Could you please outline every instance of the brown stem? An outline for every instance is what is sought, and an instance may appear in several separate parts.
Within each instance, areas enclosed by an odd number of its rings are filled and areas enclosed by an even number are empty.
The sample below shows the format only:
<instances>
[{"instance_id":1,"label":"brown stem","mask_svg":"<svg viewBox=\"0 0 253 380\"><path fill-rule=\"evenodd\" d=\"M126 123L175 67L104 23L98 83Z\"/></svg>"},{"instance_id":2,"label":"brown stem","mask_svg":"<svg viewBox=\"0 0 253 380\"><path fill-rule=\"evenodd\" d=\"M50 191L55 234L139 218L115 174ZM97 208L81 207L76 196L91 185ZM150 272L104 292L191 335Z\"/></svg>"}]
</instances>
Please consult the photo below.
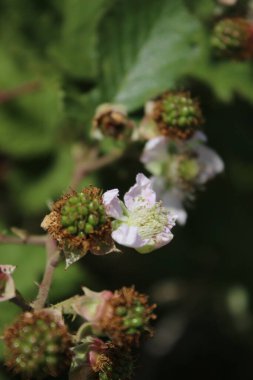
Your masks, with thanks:
<instances>
[{"instance_id":1,"label":"brown stem","mask_svg":"<svg viewBox=\"0 0 253 380\"><path fill-rule=\"evenodd\" d=\"M55 241L49 236L48 235L47 245L46 243L47 251L47 257L45 270L43 278L41 283L39 287L39 290L37 298L34 303L33 306L35 310L38 310L43 308L46 302L51 285L53 279L53 275L56 268L60 260L60 251L58 250L57 249Z\"/></svg>"},{"instance_id":2,"label":"brown stem","mask_svg":"<svg viewBox=\"0 0 253 380\"><path fill-rule=\"evenodd\" d=\"M76 160L76 162L70 186L72 189L76 190L80 183L85 177L86 176L93 171L100 169L105 166L106 166L115 161L121 157L124 151L120 151L118 150L113 152L109 154L101 157L97 157L97 151L96 153L96 157L94 157L94 151L93 154L93 158L92 160L90 156L88 162L84 162L83 160Z\"/></svg>"},{"instance_id":3,"label":"brown stem","mask_svg":"<svg viewBox=\"0 0 253 380\"><path fill-rule=\"evenodd\" d=\"M37 245L42 246L46 244L47 236L48 235L32 235L16 236L12 236L4 235L0 233L0 243L5 244L24 244Z\"/></svg>"},{"instance_id":4,"label":"brown stem","mask_svg":"<svg viewBox=\"0 0 253 380\"><path fill-rule=\"evenodd\" d=\"M14 298L10 299L9 301L14 304L21 308L24 311L31 311L32 309L32 308L25 300L19 291L16 290L16 294Z\"/></svg>"},{"instance_id":5,"label":"brown stem","mask_svg":"<svg viewBox=\"0 0 253 380\"><path fill-rule=\"evenodd\" d=\"M0 92L0 104L3 103L10 101L17 98L17 97L36 91L40 88L40 86L39 82L35 81L28 83L26 83L11 90L1 91Z\"/></svg>"}]
</instances>

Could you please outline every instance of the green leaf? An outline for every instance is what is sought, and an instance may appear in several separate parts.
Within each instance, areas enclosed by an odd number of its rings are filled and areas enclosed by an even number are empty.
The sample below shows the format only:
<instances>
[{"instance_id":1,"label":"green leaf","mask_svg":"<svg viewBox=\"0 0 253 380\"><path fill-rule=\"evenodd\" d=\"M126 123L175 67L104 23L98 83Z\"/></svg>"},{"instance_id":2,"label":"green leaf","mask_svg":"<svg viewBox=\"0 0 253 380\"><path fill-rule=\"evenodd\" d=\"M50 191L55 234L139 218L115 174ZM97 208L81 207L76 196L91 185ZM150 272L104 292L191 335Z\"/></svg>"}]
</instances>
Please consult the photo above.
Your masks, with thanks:
<instances>
[{"instance_id":1,"label":"green leaf","mask_svg":"<svg viewBox=\"0 0 253 380\"><path fill-rule=\"evenodd\" d=\"M112 0L94 0L90 1L76 0L62 0L62 12L63 22L62 24L60 40L49 49L49 53L59 66L68 72L71 76L85 78L93 78L97 72L96 50L97 40L97 34L96 27L101 17L112 2Z\"/></svg>"},{"instance_id":2,"label":"green leaf","mask_svg":"<svg viewBox=\"0 0 253 380\"><path fill-rule=\"evenodd\" d=\"M3 104L0 111L1 136L0 143L0 149L4 152L17 157L22 156L38 155L46 152L53 148L57 143L58 129L61 123L63 111L62 108L62 99L63 95L58 83L54 80L46 81L38 79L38 88L18 96L14 99ZM17 81L16 87L23 84ZM10 86L6 91L11 90ZM14 70L14 75L18 74ZM32 82L34 79L31 74Z\"/></svg>"},{"instance_id":3,"label":"green leaf","mask_svg":"<svg viewBox=\"0 0 253 380\"><path fill-rule=\"evenodd\" d=\"M200 50L194 46L201 24L189 12L182 1L161 0L157 2L147 0L144 5L143 0L119 0L113 9L107 16L101 26L100 35L101 90L104 101L111 101L125 104L131 111L143 105L146 100L175 85L175 81L183 74L196 58Z\"/></svg>"},{"instance_id":4,"label":"green leaf","mask_svg":"<svg viewBox=\"0 0 253 380\"><path fill-rule=\"evenodd\" d=\"M12 171L11 175L9 179L9 184L12 190L14 198L22 207L26 213L39 212L45 208L48 201L60 196L67 188L70 180L73 163L72 162L70 149L65 148L59 151L58 151L52 164L47 167L44 166L44 171L38 174L33 172L31 174L29 171L23 174L20 170Z\"/></svg>"},{"instance_id":5,"label":"green leaf","mask_svg":"<svg viewBox=\"0 0 253 380\"><path fill-rule=\"evenodd\" d=\"M210 55L212 54L210 43L210 35L203 29L201 33L200 32L199 45L201 53L187 73L195 78L199 79L211 87L216 96L223 101L228 102L232 100L235 94L239 95L253 102L253 93L252 89L253 77L253 71L251 62L245 62L233 61L227 58L221 59L216 59Z\"/></svg>"}]
</instances>

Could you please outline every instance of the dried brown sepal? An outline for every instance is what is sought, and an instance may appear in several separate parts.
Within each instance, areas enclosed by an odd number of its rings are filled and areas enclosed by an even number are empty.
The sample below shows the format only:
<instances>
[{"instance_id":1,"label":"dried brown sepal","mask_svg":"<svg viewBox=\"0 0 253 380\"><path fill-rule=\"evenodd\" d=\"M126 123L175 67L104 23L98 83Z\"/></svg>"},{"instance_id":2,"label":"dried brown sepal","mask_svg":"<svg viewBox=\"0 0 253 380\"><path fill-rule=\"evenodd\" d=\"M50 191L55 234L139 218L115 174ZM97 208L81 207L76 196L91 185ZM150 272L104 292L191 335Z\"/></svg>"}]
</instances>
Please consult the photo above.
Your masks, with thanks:
<instances>
[{"instance_id":1,"label":"dried brown sepal","mask_svg":"<svg viewBox=\"0 0 253 380\"><path fill-rule=\"evenodd\" d=\"M101 328L107 336L108 335L115 345L127 347L138 346L142 337L146 335L152 335L153 331L150 325L150 321L156 318L156 315L152 312L156 308L156 304L150 305L148 303L148 296L137 292L134 287L123 287L122 289L115 291L112 297L108 301L107 312L102 317L100 321ZM139 314L134 312L139 309Z\"/></svg>"},{"instance_id":2,"label":"dried brown sepal","mask_svg":"<svg viewBox=\"0 0 253 380\"><path fill-rule=\"evenodd\" d=\"M81 236L71 234L62 224L62 210L70 198L77 196L77 192L73 190L69 193L65 195L53 204L52 210L50 214L46 215L41 225L43 229L47 230L50 235L58 242L59 248L65 252L67 261L69 259L70 264L79 259L89 251L94 254L101 255L108 253L114 249L114 243L111 237L112 228L110 218L106 216L106 219L103 223L96 227L92 231ZM103 207L102 196L102 191L96 187L90 186L83 189L81 193L96 201Z\"/></svg>"},{"instance_id":3,"label":"dried brown sepal","mask_svg":"<svg viewBox=\"0 0 253 380\"><path fill-rule=\"evenodd\" d=\"M89 354L88 356L89 360L89 364L93 372L95 372L101 380L131 380L133 374L135 362L134 357L132 352L127 349L117 346L110 341L106 342L100 340L94 341L95 344L91 345Z\"/></svg>"},{"instance_id":4,"label":"dried brown sepal","mask_svg":"<svg viewBox=\"0 0 253 380\"><path fill-rule=\"evenodd\" d=\"M98 108L93 120L93 130L96 136L97 131L99 136L100 134L100 138L105 137L110 137L119 140L124 140L130 136L133 130L134 126L133 122L129 119L126 112L123 107L117 105L109 104L104 104Z\"/></svg>"}]
</instances>

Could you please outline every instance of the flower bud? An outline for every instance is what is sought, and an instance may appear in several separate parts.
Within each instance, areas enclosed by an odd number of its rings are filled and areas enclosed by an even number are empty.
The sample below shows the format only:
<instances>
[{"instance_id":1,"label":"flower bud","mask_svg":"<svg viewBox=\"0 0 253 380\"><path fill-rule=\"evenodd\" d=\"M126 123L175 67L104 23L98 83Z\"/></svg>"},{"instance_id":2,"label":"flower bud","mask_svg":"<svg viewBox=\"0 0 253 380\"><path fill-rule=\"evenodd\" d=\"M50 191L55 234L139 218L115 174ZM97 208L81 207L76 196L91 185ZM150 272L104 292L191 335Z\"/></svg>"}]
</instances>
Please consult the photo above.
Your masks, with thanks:
<instances>
[{"instance_id":1,"label":"flower bud","mask_svg":"<svg viewBox=\"0 0 253 380\"><path fill-rule=\"evenodd\" d=\"M132 121L128 118L127 113L125 107L120 105L108 104L103 104L98 107L95 115L93 121L93 127L92 134L94 138L101 139L105 137L109 137L118 140L125 140L129 138L132 133L134 125Z\"/></svg>"},{"instance_id":2,"label":"flower bud","mask_svg":"<svg viewBox=\"0 0 253 380\"><path fill-rule=\"evenodd\" d=\"M212 34L211 43L217 55L224 57L229 57L241 59L253 59L253 23L245 19L241 18L227 18L222 20L218 21L214 27Z\"/></svg>"},{"instance_id":3,"label":"flower bud","mask_svg":"<svg viewBox=\"0 0 253 380\"><path fill-rule=\"evenodd\" d=\"M28 379L36 377L43 378L49 376L57 377L70 366L71 358L71 353L70 349L71 343L71 338L67 328L62 319L56 313L45 310L35 312L27 312L21 315L17 321L11 326L4 331L4 340L6 348L6 365L17 374L20 374Z\"/></svg>"}]
</instances>

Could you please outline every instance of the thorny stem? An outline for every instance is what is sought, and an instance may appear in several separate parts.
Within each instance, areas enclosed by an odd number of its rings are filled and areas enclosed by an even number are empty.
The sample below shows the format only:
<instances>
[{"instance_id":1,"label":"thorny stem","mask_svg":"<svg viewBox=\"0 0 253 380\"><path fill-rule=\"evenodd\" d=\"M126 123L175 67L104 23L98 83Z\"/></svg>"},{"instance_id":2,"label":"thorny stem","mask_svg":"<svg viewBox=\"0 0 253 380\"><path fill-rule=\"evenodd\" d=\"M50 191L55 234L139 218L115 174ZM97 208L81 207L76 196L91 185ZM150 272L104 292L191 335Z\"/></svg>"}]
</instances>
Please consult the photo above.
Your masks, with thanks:
<instances>
[{"instance_id":1,"label":"thorny stem","mask_svg":"<svg viewBox=\"0 0 253 380\"><path fill-rule=\"evenodd\" d=\"M43 308L46 302L51 285L53 279L53 275L56 268L60 260L60 251L58 250L57 249L55 241L49 236L48 235L47 245L46 243L47 253L47 257L45 270L43 278L41 283L39 287L39 290L37 298L34 303L33 306L35 310L39 310Z\"/></svg>"},{"instance_id":2,"label":"thorny stem","mask_svg":"<svg viewBox=\"0 0 253 380\"><path fill-rule=\"evenodd\" d=\"M32 81L34 82L26 83L24 84L11 90L0 91L0 104L3 103L10 101L17 98L17 97L36 91L40 88L40 85L38 81Z\"/></svg>"}]
</instances>

